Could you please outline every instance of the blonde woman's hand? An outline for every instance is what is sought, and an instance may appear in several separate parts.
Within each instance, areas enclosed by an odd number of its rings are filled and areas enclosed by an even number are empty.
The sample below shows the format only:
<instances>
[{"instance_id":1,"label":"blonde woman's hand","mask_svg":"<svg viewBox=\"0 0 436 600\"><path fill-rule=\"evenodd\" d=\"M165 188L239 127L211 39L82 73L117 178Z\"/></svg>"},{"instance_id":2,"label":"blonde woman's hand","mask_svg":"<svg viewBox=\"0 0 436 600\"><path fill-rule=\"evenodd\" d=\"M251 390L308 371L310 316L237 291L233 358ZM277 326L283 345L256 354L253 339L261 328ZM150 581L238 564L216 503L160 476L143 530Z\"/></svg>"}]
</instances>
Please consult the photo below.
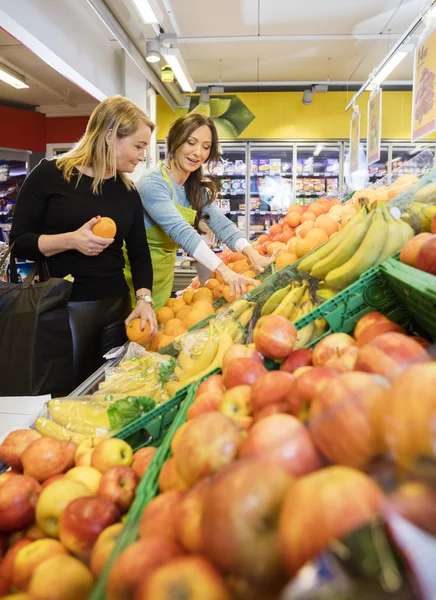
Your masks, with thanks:
<instances>
[{"instance_id":1,"label":"blonde woman's hand","mask_svg":"<svg viewBox=\"0 0 436 600\"><path fill-rule=\"evenodd\" d=\"M92 228L100 219L100 217L96 217L91 219L80 228L70 234L72 242L72 249L76 250L81 253L87 256L96 256L113 243L114 238L104 238L96 235L92 232Z\"/></svg>"},{"instance_id":2,"label":"blonde woman's hand","mask_svg":"<svg viewBox=\"0 0 436 600\"><path fill-rule=\"evenodd\" d=\"M241 251L249 260L254 270L260 273L262 273L268 266L274 262L274 257L264 256L260 254L251 246L247 246Z\"/></svg>"},{"instance_id":3,"label":"blonde woman's hand","mask_svg":"<svg viewBox=\"0 0 436 600\"><path fill-rule=\"evenodd\" d=\"M216 270L221 276L226 283L230 286L230 297L233 299L237 298L247 293L247 285L256 285L259 283L255 280L244 276L244 275L236 273L230 269L223 263L221 263Z\"/></svg>"},{"instance_id":4,"label":"blonde woman's hand","mask_svg":"<svg viewBox=\"0 0 436 600\"><path fill-rule=\"evenodd\" d=\"M152 337L157 333L158 329L158 325L155 313L150 303L146 302L143 300L138 300L137 305L127 318L125 322L126 327L133 319L137 318L141 318L141 330L143 331L145 327L147 322L149 323L149 332Z\"/></svg>"}]
</instances>

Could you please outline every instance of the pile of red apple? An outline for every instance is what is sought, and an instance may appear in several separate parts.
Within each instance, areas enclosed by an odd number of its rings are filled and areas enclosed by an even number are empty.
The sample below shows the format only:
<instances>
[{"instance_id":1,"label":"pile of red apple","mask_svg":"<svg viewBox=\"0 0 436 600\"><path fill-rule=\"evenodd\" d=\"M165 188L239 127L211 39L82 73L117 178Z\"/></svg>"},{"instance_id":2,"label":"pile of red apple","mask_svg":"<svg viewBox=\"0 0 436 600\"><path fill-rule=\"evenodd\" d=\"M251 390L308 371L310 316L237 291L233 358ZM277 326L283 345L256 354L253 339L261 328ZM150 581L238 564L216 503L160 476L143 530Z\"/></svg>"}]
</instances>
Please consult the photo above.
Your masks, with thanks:
<instances>
[{"instance_id":1,"label":"pile of red apple","mask_svg":"<svg viewBox=\"0 0 436 600\"><path fill-rule=\"evenodd\" d=\"M112 551L123 526L121 521L134 499L137 485L149 463L154 449L143 449L134 454L131 447L121 439L91 438L78 446L73 442L44 437L34 430L23 429L10 432L0 447L0 459L12 469L0 475L0 598L16 592L22 592L16 599L49 600L86 600Z\"/></svg>"},{"instance_id":2,"label":"pile of red apple","mask_svg":"<svg viewBox=\"0 0 436 600\"><path fill-rule=\"evenodd\" d=\"M413 267L431 274L436 275L436 219L433 217L432 229L432 233L424 232L415 236L406 243L400 253L400 261Z\"/></svg>"},{"instance_id":3,"label":"pile of red apple","mask_svg":"<svg viewBox=\"0 0 436 600\"><path fill-rule=\"evenodd\" d=\"M252 346L234 345L223 357L222 374L212 375L199 386L184 423L173 436L170 456L159 473L159 495L147 504L138 527L138 540L119 555L108 578L107 600L153 600L181 597L220 600L235 599L264 600L278 598L289 579L335 540L368 523L378 512L387 516L395 511L436 536L436 492L425 483L407 482L389 497L367 473L374 458L389 451L398 463L409 468L418 457L434 457L436 445L432 428L436 415L436 363L430 361L425 339L408 337L403 330L380 313L368 313L357 323L353 336L342 333L330 334L312 349L293 350L296 334L294 325L281 317L268 316L259 321ZM264 356L282 361L278 370L266 371Z\"/></svg>"}]
</instances>

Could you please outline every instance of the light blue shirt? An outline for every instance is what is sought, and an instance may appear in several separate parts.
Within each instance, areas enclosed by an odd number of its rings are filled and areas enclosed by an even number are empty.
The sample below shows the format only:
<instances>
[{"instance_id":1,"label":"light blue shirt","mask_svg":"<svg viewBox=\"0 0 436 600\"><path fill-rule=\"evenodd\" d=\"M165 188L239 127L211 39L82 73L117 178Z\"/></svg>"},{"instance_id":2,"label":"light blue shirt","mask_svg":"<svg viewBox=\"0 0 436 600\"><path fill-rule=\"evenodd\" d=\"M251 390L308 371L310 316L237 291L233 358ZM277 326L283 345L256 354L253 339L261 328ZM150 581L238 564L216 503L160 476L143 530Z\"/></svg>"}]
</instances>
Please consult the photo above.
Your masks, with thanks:
<instances>
[{"instance_id":1,"label":"light blue shirt","mask_svg":"<svg viewBox=\"0 0 436 600\"><path fill-rule=\"evenodd\" d=\"M158 224L167 235L173 239L176 244L180 246L192 257L202 239L195 229L185 221L173 203L171 187L163 177L159 165L144 172L136 183L136 187L140 195L144 209L144 221L146 229ZM217 237L234 251L237 240L245 238L244 233L238 230L236 226L225 216L217 206L213 205L204 206L201 212L202 217L206 217L205 222ZM174 189L174 200L176 204L189 208L190 204L186 194L184 186L176 183L171 178Z\"/></svg>"}]
</instances>

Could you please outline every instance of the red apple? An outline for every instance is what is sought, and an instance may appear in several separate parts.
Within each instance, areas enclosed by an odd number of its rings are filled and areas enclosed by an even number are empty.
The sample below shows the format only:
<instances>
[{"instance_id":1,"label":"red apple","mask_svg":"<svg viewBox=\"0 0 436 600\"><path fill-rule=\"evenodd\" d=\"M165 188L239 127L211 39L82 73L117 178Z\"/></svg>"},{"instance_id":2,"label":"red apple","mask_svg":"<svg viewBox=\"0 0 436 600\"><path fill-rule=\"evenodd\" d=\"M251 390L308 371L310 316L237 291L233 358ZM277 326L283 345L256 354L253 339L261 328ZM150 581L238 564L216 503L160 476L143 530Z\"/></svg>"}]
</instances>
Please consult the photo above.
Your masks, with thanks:
<instances>
[{"instance_id":1,"label":"red apple","mask_svg":"<svg viewBox=\"0 0 436 600\"><path fill-rule=\"evenodd\" d=\"M41 482L56 474L63 473L74 466L74 457L77 447L75 443L65 440L61 440L51 437L42 437L29 444L20 457L23 464L24 474L34 478L38 481Z\"/></svg>"},{"instance_id":2,"label":"red apple","mask_svg":"<svg viewBox=\"0 0 436 600\"><path fill-rule=\"evenodd\" d=\"M204 392L196 397L193 403L189 408L187 414L187 421L195 418L201 414L214 411L218 411L220 402L224 393L210 392Z\"/></svg>"},{"instance_id":3,"label":"red apple","mask_svg":"<svg viewBox=\"0 0 436 600\"><path fill-rule=\"evenodd\" d=\"M101 478L97 492L97 496L108 500L117 506L121 513L126 512L130 507L135 497L135 491L138 484L139 480L133 468L119 465L111 467L105 471Z\"/></svg>"},{"instance_id":4,"label":"red apple","mask_svg":"<svg viewBox=\"0 0 436 600\"><path fill-rule=\"evenodd\" d=\"M328 360L325 366L333 369L339 372L345 372L352 371L354 368L356 363L359 350L358 346L349 346L343 350L339 357ZM369 326L361 336L362 338L366 332L372 326Z\"/></svg>"},{"instance_id":5,"label":"red apple","mask_svg":"<svg viewBox=\"0 0 436 600\"><path fill-rule=\"evenodd\" d=\"M338 374L337 370L327 367L314 367L299 376L296 380L286 399L288 406L287 412L295 416L299 416L301 410L311 403L318 391L322 389L330 379Z\"/></svg>"},{"instance_id":6,"label":"red apple","mask_svg":"<svg viewBox=\"0 0 436 600\"><path fill-rule=\"evenodd\" d=\"M263 358L255 348L242 344L233 344L224 354L222 364L222 371L224 375L227 369L227 368L234 360L238 360L241 358L251 358L261 364L264 362Z\"/></svg>"},{"instance_id":7,"label":"red apple","mask_svg":"<svg viewBox=\"0 0 436 600\"><path fill-rule=\"evenodd\" d=\"M312 359L315 367L323 366L330 360L334 358L338 358L344 349L350 346L356 345L356 341L350 335L343 333L334 333L325 337L319 342L315 346Z\"/></svg>"},{"instance_id":8,"label":"red apple","mask_svg":"<svg viewBox=\"0 0 436 600\"><path fill-rule=\"evenodd\" d=\"M355 339L358 340L361 334L365 328L375 323L382 322L387 322L389 321L388 317L377 311L373 311L366 314L358 320L353 333Z\"/></svg>"},{"instance_id":9,"label":"red apple","mask_svg":"<svg viewBox=\"0 0 436 600\"><path fill-rule=\"evenodd\" d=\"M414 364L427 362L430 361L430 357L424 348L412 338L402 334L393 332L380 335L360 349L355 366L356 370L368 372L381 375L391 381L404 370Z\"/></svg>"},{"instance_id":10,"label":"red apple","mask_svg":"<svg viewBox=\"0 0 436 600\"><path fill-rule=\"evenodd\" d=\"M15 558L13 566L12 584L19 590L26 591L34 572L39 565L48 558L59 554L66 555L67 551L59 541L47 538L34 541L30 544L25 546L19 550Z\"/></svg>"},{"instance_id":11,"label":"red apple","mask_svg":"<svg viewBox=\"0 0 436 600\"><path fill-rule=\"evenodd\" d=\"M319 450L333 463L351 466L356 468L365 469L376 456L384 451L385 445L380 430L372 423L373 408L387 388L370 374L358 372L350 372L341 374L331 379L317 395L311 404L309 427L312 438Z\"/></svg>"},{"instance_id":12,"label":"red apple","mask_svg":"<svg viewBox=\"0 0 436 600\"><path fill-rule=\"evenodd\" d=\"M291 485L292 478L277 464L251 460L237 462L218 474L211 484L204 507L202 526L204 552L209 559L225 573L245 576L263 582L274 580L282 572L282 554L280 548L277 529L278 520L286 494Z\"/></svg>"},{"instance_id":13,"label":"red apple","mask_svg":"<svg viewBox=\"0 0 436 600\"><path fill-rule=\"evenodd\" d=\"M0 475L0 487L7 481L16 476L21 475L21 473L19 473L12 471L7 471L1 474Z\"/></svg>"},{"instance_id":14,"label":"red apple","mask_svg":"<svg viewBox=\"0 0 436 600\"><path fill-rule=\"evenodd\" d=\"M19 429L9 433L0 446L0 460L6 465L19 471L22 470L21 456L25 449L34 441L42 437L37 431L30 429Z\"/></svg>"},{"instance_id":15,"label":"red apple","mask_svg":"<svg viewBox=\"0 0 436 600\"><path fill-rule=\"evenodd\" d=\"M92 549L89 563L91 571L96 578L100 576L114 548L123 528L123 523L115 523L102 531L98 537Z\"/></svg>"},{"instance_id":16,"label":"red apple","mask_svg":"<svg viewBox=\"0 0 436 600\"><path fill-rule=\"evenodd\" d=\"M287 402L280 402L278 403L274 403L266 405L265 407L256 413L254 418L254 422L257 422L269 416L277 414L289 414L289 406Z\"/></svg>"},{"instance_id":17,"label":"red apple","mask_svg":"<svg viewBox=\"0 0 436 600\"><path fill-rule=\"evenodd\" d=\"M242 441L241 430L230 418L218 412L206 413L187 423L178 440L173 451L177 470L184 482L190 487L203 477L218 470L235 459Z\"/></svg>"},{"instance_id":18,"label":"red apple","mask_svg":"<svg viewBox=\"0 0 436 600\"><path fill-rule=\"evenodd\" d=\"M381 334L390 332L405 333L404 329L399 325L391 321L388 320L384 321L379 321L367 326L361 333L356 344L361 347L370 342Z\"/></svg>"},{"instance_id":19,"label":"red apple","mask_svg":"<svg viewBox=\"0 0 436 600\"><path fill-rule=\"evenodd\" d=\"M210 376L200 384L197 390L196 394L196 398L201 394L205 392L215 392L221 394L224 392L223 377L221 374L215 374Z\"/></svg>"},{"instance_id":20,"label":"red apple","mask_svg":"<svg viewBox=\"0 0 436 600\"><path fill-rule=\"evenodd\" d=\"M170 491L159 495L153 499L146 505L141 518L139 536L143 539L150 537L163 537L177 542L177 523L179 507L187 492L179 491Z\"/></svg>"},{"instance_id":21,"label":"red apple","mask_svg":"<svg viewBox=\"0 0 436 600\"><path fill-rule=\"evenodd\" d=\"M257 459L280 466L289 474L296 477L309 473L321 467L320 458L306 428L294 416L283 414L276 414L267 417L255 423L250 430L241 447L239 457Z\"/></svg>"},{"instance_id":22,"label":"red apple","mask_svg":"<svg viewBox=\"0 0 436 600\"><path fill-rule=\"evenodd\" d=\"M90 490L81 482L64 478L61 480L55 481L42 490L36 506L35 516L37 525L47 536L54 537L59 537L60 518L66 506L73 500L80 497L87 497L91 496Z\"/></svg>"},{"instance_id":23,"label":"red apple","mask_svg":"<svg viewBox=\"0 0 436 600\"><path fill-rule=\"evenodd\" d=\"M112 567L107 581L106 596L106 600L136 600L139 588L146 579L159 567L167 563L173 558L183 555L183 551L179 545L172 540L161 537L150 537L135 542L123 550L116 559Z\"/></svg>"},{"instance_id":24,"label":"red apple","mask_svg":"<svg viewBox=\"0 0 436 600\"><path fill-rule=\"evenodd\" d=\"M418 254L423 245L428 239L432 237L432 234L428 232L424 232L419 234L415 236L407 242L403 247L400 254L400 260L401 262L410 266L415 267Z\"/></svg>"},{"instance_id":25,"label":"red apple","mask_svg":"<svg viewBox=\"0 0 436 600\"><path fill-rule=\"evenodd\" d=\"M3 598L9 593L12 585L12 580L14 564L16 556L20 549L32 543L32 540L22 538L12 544L0 563L0 597Z\"/></svg>"},{"instance_id":26,"label":"red apple","mask_svg":"<svg viewBox=\"0 0 436 600\"><path fill-rule=\"evenodd\" d=\"M147 446L149 447L142 448L136 451L133 455L133 461L131 466L137 475L140 480L145 473L153 457L157 450L158 449L152 446Z\"/></svg>"},{"instance_id":27,"label":"red apple","mask_svg":"<svg viewBox=\"0 0 436 600\"><path fill-rule=\"evenodd\" d=\"M260 318L255 325L253 333L253 341L258 351L264 356L275 359L285 358L293 351L297 336L296 326L283 316L277 315L268 315Z\"/></svg>"},{"instance_id":28,"label":"red apple","mask_svg":"<svg viewBox=\"0 0 436 600\"><path fill-rule=\"evenodd\" d=\"M291 373L280 371L270 371L259 377L253 384L251 390L251 394L253 410L256 414L270 404L275 404L285 401L286 396L290 393L295 381L295 379Z\"/></svg>"},{"instance_id":29,"label":"red apple","mask_svg":"<svg viewBox=\"0 0 436 600\"><path fill-rule=\"evenodd\" d=\"M308 366L312 366L312 358L313 350L310 348L301 348L291 352L285 359L279 369L293 374L297 369Z\"/></svg>"},{"instance_id":30,"label":"red apple","mask_svg":"<svg viewBox=\"0 0 436 600\"><path fill-rule=\"evenodd\" d=\"M99 443L94 449L91 456L91 466L103 473L111 467L114 466L131 466L133 461L133 451L130 445L122 439L114 438L106 438Z\"/></svg>"},{"instance_id":31,"label":"red apple","mask_svg":"<svg viewBox=\"0 0 436 600\"><path fill-rule=\"evenodd\" d=\"M372 479L363 473L349 467L331 466L298 479L291 487L288 493L280 516L279 531L281 546L288 573L294 575L307 562L315 558L335 540L339 540L344 536L369 522L382 507L384 503L383 493Z\"/></svg>"},{"instance_id":32,"label":"red apple","mask_svg":"<svg viewBox=\"0 0 436 600\"><path fill-rule=\"evenodd\" d=\"M35 524L33 524L25 530L24 534L24 538L25 537L34 541L47 538L47 535Z\"/></svg>"},{"instance_id":33,"label":"red apple","mask_svg":"<svg viewBox=\"0 0 436 600\"><path fill-rule=\"evenodd\" d=\"M432 345L431 344L428 340L421 336L412 336L413 339L425 348L427 348Z\"/></svg>"},{"instance_id":34,"label":"red apple","mask_svg":"<svg viewBox=\"0 0 436 600\"><path fill-rule=\"evenodd\" d=\"M34 521L36 504L41 490L39 483L33 478L23 475L18 475L7 480L0 488L0 532L14 532L25 528L31 525Z\"/></svg>"},{"instance_id":35,"label":"red apple","mask_svg":"<svg viewBox=\"0 0 436 600\"><path fill-rule=\"evenodd\" d=\"M251 358L240 358L240 359L233 361L228 365L223 381L227 390L233 387L241 385L252 385L258 377L267 372L267 370L263 363L259 363L258 360Z\"/></svg>"},{"instance_id":36,"label":"red apple","mask_svg":"<svg viewBox=\"0 0 436 600\"><path fill-rule=\"evenodd\" d=\"M390 390L386 392L383 413L379 412L384 432L384 437L390 451L398 463L408 469L415 467L414 463L429 457L433 460L436 454L434 439L434 423L436 411L436 361L424 364L414 365L396 377Z\"/></svg>"},{"instance_id":37,"label":"red apple","mask_svg":"<svg viewBox=\"0 0 436 600\"><path fill-rule=\"evenodd\" d=\"M419 482L409 482L402 485L389 497L388 510L393 510L412 523L432 535L436 535L436 490L429 485Z\"/></svg>"},{"instance_id":38,"label":"red apple","mask_svg":"<svg viewBox=\"0 0 436 600\"><path fill-rule=\"evenodd\" d=\"M301 367L297 369L292 373L296 380L299 377L303 374L309 371L315 367L311 366L307 366L305 367Z\"/></svg>"},{"instance_id":39,"label":"red apple","mask_svg":"<svg viewBox=\"0 0 436 600\"><path fill-rule=\"evenodd\" d=\"M219 407L219 412L237 421L244 417L250 416L252 413L252 399L251 401L252 388L247 385L239 385L241 386L236 386L225 392L222 397Z\"/></svg>"},{"instance_id":40,"label":"red apple","mask_svg":"<svg viewBox=\"0 0 436 600\"><path fill-rule=\"evenodd\" d=\"M98 537L104 529L117 522L120 517L120 513L116 505L105 498L97 497L81 497L74 500L69 503L64 510L60 520L60 540L65 547L72 553L82 560L88 560L90 556L92 548Z\"/></svg>"},{"instance_id":41,"label":"red apple","mask_svg":"<svg viewBox=\"0 0 436 600\"><path fill-rule=\"evenodd\" d=\"M181 478L177 470L174 457L171 457L164 463L162 467L159 475L158 484L160 492L179 491L185 490L187 486Z\"/></svg>"},{"instance_id":42,"label":"red apple","mask_svg":"<svg viewBox=\"0 0 436 600\"><path fill-rule=\"evenodd\" d=\"M206 477L198 482L187 494L181 502L178 512L176 527L178 539L186 550L194 553L201 552L203 548L202 531L201 527L204 508L211 483L211 477Z\"/></svg>"},{"instance_id":43,"label":"red apple","mask_svg":"<svg viewBox=\"0 0 436 600\"><path fill-rule=\"evenodd\" d=\"M145 581L138 593L137 600L167 600L171 598L180 598L208 600L232 600L227 590L222 576L212 564L201 556L192 555L175 558L153 571Z\"/></svg>"},{"instance_id":44,"label":"red apple","mask_svg":"<svg viewBox=\"0 0 436 600\"><path fill-rule=\"evenodd\" d=\"M416 260L416 268L436 276L436 235L432 235L422 246L418 253Z\"/></svg>"},{"instance_id":45,"label":"red apple","mask_svg":"<svg viewBox=\"0 0 436 600\"><path fill-rule=\"evenodd\" d=\"M0 563L7 550L8 546L8 537L5 535L7 534L0 534Z\"/></svg>"}]
</instances>

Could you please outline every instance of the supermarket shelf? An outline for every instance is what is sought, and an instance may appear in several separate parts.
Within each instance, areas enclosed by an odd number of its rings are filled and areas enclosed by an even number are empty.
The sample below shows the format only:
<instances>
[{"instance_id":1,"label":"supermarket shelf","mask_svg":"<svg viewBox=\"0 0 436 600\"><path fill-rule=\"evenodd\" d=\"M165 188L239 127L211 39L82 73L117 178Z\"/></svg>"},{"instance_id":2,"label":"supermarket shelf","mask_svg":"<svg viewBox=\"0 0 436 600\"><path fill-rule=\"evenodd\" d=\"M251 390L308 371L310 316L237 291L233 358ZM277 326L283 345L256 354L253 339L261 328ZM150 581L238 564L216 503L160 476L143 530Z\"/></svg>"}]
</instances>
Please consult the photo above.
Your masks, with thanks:
<instances>
[{"instance_id":1,"label":"supermarket shelf","mask_svg":"<svg viewBox=\"0 0 436 600\"><path fill-rule=\"evenodd\" d=\"M302 174L297 174L297 178L311 178L315 177L328 178L337 178L340 176L336 173L304 173Z\"/></svg>"}]
</instances>

